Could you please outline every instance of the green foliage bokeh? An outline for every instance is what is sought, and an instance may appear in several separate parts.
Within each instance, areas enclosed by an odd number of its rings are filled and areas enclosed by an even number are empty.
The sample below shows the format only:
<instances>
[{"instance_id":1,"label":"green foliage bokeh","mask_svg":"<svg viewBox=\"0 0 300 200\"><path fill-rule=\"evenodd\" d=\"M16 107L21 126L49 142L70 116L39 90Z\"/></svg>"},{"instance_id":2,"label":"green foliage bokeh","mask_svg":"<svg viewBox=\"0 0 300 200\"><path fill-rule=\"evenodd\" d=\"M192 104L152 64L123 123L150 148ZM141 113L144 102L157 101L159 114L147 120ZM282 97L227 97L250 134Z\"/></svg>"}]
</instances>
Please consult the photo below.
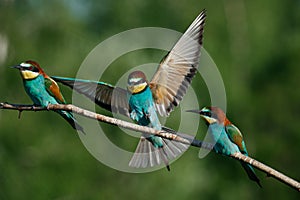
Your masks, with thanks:
<instances>
[{"instance_id":1,"label":"green foliage bokeh","mask_svg":"<svg viewBox=\"0 0 300 200\"><path fill-rule=\"evenodd\" d=\"M38 60L49 75L73 76L88 53L100 42L113 35L126 30L138 27L163 27L183 32L202 9L207 8L207 20L204 37L204 46L216 63L222 75L227 93L228 117L243 131L250 155L298 180L300 179L299 161L300 129L300 103L299 80L300 46L300 5L299 1L259 0L249 1L226 1L190 0L186 1L170 0L139 1L135 0L128 1L114 0L68 1L0 0L0 102L31 103L23 88L21 78L17 72L9 67L29 59ZM23 112L20 120L16 111L0 110L0 199L180 199L296 199L300 195L287 186L260 172L256 172L262 180L263 189L258 188L256 184L249 180L238 162L212 153L203 159L197 157L198 149L192 147L177 161L172 164L170 173L163 169L147 174L133 174L116 171L102 164L92 157L82 144L76 132L57 114L50 112ZM114 135L109 137L113 140L118 140L118 129L105 126L107 130L111 129ZM162 57L154 53L144 56L145 61ZM128 58L114 64L128 65L133 62ZM63 88L66 98L71 102L71 93L67 88ZM202 107L210 101L205 98L199 103ZM121 147L128 145L127 140L121 139ZM109 71L108 77L117 78ZM199 88L206 88L203 84L199 83ZM134 149L134 145L126 148Z\"/></svg>"}]
</instances>

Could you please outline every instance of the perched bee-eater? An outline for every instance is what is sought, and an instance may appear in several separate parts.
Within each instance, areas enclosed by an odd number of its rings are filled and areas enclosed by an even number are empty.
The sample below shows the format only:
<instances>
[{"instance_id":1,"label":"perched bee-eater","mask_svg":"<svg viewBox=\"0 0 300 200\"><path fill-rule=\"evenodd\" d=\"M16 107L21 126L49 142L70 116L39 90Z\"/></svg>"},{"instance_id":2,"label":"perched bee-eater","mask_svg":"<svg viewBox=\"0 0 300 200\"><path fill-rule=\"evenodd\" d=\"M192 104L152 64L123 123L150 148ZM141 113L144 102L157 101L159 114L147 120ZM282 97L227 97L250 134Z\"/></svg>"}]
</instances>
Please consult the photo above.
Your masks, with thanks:
<instances>
[{"instance_id":1,"label":"perched bee-eater","mask_svg":"<svg viewBox=\"0 0 300 200\"><path fill-rule=\"evenodd\" d=\"M89 98L97 104L110 111L123 114L129 117L140 125L152 127L158 130L162 129L156 112L163 116L168 116L175 106L177 106L185 94L193 78L196 73L199 62L200 52L202 45L203 31L206 15L204 10L198 16L174 46L170 52L164 57L159 66L151 81L148 82L144 73L140 71L134 71L128 76L127 90L101 82L61 77L52 77L53 79L70 87ZM149 136L144 133L129 164L132 167L141 168L152 167L164 163L169 171L169 164L168 160L175 158L187 149L187 145L155 136Z\"/></svg>"},{"instance_id":2,"label":"perched bee-eater","mask_svg":"<svg viewBox=\"0 0 300 200\"><path fill-rule=\"evenodd\" d=\"M214 148L215 152L228 156L238 152L248 156L248 154L244 140L242 135L239 129L229 121L226 116L222 109L215 107L205 107L200 110L189 110L186 112L192 112L200 114L201 117L204 118L208 127L209 134L211 134L213 141L214 139L215 144ZM241 163L243 167L247 173L249 178L257 183L261 187L260 181L256 175L253 167L249 164L242 162Z\"/></svg>"},{"instance_id":3,"label":"perched bee-eater","mask_svg":"<svg viewBox=\"0 0 300 200\"><path fill-rule=\"evenodd\" d=\"M64 104L66 103L64 98L60 91L59 87L55 81L46 74L37 62L29 60L18 65L13 67L19 69L21 76L23 80L24 87L26 92L33 102L35 106L41 106L46 107L50 104ZM56 112L60 114L64 119L68 121L71 126L75 129L77 129L83 132L83 128L79 125L73 116L72 112L57 110Z\"/></svg>"}]
</instances>

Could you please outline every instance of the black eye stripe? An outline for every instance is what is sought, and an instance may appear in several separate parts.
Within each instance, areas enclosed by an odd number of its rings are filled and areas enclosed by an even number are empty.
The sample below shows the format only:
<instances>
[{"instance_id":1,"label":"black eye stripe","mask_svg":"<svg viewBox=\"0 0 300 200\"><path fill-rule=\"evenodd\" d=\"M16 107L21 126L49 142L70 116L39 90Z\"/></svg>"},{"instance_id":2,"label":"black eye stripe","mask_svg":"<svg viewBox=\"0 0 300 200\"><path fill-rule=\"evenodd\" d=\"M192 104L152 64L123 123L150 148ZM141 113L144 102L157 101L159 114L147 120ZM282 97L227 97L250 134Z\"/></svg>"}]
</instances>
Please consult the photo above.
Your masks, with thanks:
<instances>
[{"instance_id":1,"label":"black eye stripe","mask_svg":"<svg viewBox=\"0 0 300 200\"><path fill-rule=\"evenodd\" d=\"M34 72L39 72L38 68L34 66L30 65L32 66L27 67L27 70ZM26 69L26 68L25 67L25 69Z\"/></svg>"},{"instance_id":2,"label":"black eye stripe","mask_svg":"<svg viewBox=\"0 0 300 200\"><path fill-rule=\"evenodd\" d=\"M206 116L211 117L211 115L212 117L211 112L207 111L202 111L201 114Z\"/></svg>"},{"instance_id":3,"label":"black eye stripe","mask_svg":"<svg viewBox=\"0 0 300 200\"><path fill-rule=\"evenodd\" d=\"M146 82L142 79L138 81L137 84L143 83Z\"/></svg>"},{"instance_id":4,"label":"black eye stripe","mask_svg":"<svg viewBox=\"0 0 300 200\"><path fill-rule=\"evenodd\" d=\"M211 112L206 112L206 115L210 117L211 117Z\"/></svg>"},{"instance_id":5,"label":"black eye stripe","mask_svg":"<svg viewBox=\"0 0 300 200\"><path fill-rule=\"evenodd\" d=\"M34 73L35 72L39 72L38 68L34 67L33 68Z\"/></svg>"}]
</instances>

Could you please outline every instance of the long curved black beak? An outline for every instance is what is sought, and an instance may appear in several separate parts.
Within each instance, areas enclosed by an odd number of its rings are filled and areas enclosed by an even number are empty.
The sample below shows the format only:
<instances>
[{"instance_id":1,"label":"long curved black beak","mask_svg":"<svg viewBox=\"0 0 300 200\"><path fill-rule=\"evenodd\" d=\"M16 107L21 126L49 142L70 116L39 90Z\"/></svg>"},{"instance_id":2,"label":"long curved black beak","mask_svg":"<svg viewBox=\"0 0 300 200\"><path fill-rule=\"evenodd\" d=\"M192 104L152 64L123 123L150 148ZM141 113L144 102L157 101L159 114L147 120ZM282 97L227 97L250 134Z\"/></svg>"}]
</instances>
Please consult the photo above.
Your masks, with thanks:
<instances>
[{"instance_id":1,"label":"long curved black beak","mask_svg":"<svg viewBox=\"0 0 300 200\"><path fill-rule=\"evenodd\" d=\"M194 113L201 114L201 110L195 110L197 109L193 110L186 110L186 112L190 112Z\"/></svg>"},{"instance_id":2,"label":"long curved black beak","mask_svg":"<svg viewBox=\"0 0 300 200\"><path fill-rule=\"evenodd\" d=\"M17 66L11 66L10 68L20 69L23 68L19 65L15 65Z\"/></svg>"}]
</instances>

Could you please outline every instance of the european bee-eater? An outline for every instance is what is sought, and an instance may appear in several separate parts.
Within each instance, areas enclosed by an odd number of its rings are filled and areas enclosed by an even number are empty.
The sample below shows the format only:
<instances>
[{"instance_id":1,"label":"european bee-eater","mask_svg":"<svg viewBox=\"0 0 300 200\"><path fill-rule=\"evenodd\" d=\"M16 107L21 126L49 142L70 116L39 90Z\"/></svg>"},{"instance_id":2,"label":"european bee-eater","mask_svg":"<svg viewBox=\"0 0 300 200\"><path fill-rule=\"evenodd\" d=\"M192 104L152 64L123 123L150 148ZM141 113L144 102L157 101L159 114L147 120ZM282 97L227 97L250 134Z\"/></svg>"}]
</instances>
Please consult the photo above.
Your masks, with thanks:
<instances>
[{"instance_id":1,"label":"european bee-eater","mask_svg":"<svg viewBox=\"0 0 300 200\"><path fill-rule=\"evenodd\" d=\"M158 130L162 129L156 112L163 116L168 116L179 103L185 94L197 70L202 45L203 31L206 15L204 9L178 41L173 48L162 60L158 68L151 81L148 82L144 73L140 71L134 71L129 75L128 80L127 90L101 82L60 77L51 77L54 79L72 88L76 91L84 95L102 107L113 112L118 112L129 117L140 125L152 127ZM187 145L155 136L148 136L144 133L129 164L130 167L143 168L155 166L164 162L169 170L168 160L175 158L187 149Z\"/></svg>"},{"instance_id":2,"label":"european bee-eater","mask_svg":"<svg viewBox=\"0 0 300 200\"><path fill-rule=\"evenodd\" d=\"M191 112L198 113L205 120L208 127L209 134L211 134L213 141L214 139L215 144L214 148L215 152L228 156L238 152L248 156L248 154L244 140L240 130L236 126L232 124L226 116L222 109L215 107L205 107L200 110L189 110L186 112ZM247 173L249 178L257 183L261 187L260 181L256 175L254 170L252 166L246 163L242 162L241 163L243 167Z\"/></svg>"},{"instance_id":3,"label":"european bee-eater","mask_svg":"<svg viewBox=\"0 0 300 200\"><path fill-rule=\"evenodd\" d=\"M21 76L23 80L23 84L26 92L33 102L35 106L39 106L46 107L50 104L64 104L66 103L64 98L60 91L58 84L51 78L46 74L37 62L29 60L18 65L13 67L19 69ZM79 125L73 116L72 112L57 110L59 111L55 111L60 114L64 119L68 121L71 126L75 129L77 129L83 132L83 128Z\"/></svg>"}]
</instances>

